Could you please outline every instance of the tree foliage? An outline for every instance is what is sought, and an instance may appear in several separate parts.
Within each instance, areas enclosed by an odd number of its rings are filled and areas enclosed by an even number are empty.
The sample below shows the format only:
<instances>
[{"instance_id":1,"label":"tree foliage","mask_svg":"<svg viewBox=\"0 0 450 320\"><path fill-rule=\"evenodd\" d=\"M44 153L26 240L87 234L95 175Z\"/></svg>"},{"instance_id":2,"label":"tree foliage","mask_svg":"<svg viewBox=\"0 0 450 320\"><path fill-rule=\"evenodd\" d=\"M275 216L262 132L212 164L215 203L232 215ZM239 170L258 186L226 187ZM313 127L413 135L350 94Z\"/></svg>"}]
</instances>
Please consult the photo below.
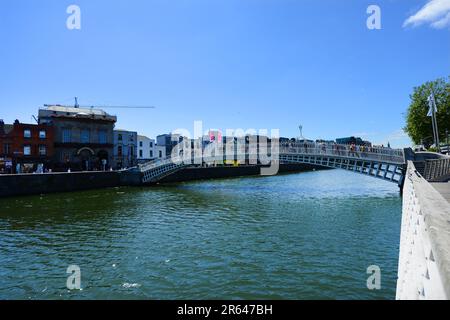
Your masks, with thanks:
<instances>
[{"instance_id":1,"label":"tree foliage","mask_svg":"<svg viewBox=\"0 0 450 320\"><path fill-rule=\"evenodd\" d=\"M410 96L411 102L406 115L406 126L404 130L409 136L415 144L424 144L428 146L432 144L433 142L432 118L427 116L429 109L428 98L432 92L434 93L438 110L437 115L439 134L441 142L445 142L445 134L446 130L450 131L450 78L441 78L426 83L414 88L413 92Z\"/></svg>"}]
</instances>

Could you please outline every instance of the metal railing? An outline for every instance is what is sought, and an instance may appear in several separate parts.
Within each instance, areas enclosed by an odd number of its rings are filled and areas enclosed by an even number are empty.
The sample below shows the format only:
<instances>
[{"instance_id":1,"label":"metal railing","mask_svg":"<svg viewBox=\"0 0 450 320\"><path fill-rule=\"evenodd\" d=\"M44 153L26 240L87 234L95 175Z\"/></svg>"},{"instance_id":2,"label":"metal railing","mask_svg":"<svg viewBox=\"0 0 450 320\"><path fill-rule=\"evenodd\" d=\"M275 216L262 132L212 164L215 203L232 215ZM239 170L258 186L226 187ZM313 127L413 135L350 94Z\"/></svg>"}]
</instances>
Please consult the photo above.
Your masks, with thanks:
<instances>
[{"instance_id":1,"label":"metal railing","mask_svg":"<svg viewBox=\"0 0 450 320\"><path fill-rule=\"evenodd\" d=\"M403 149L396 149L376 147L368 147L344 145L332 144L310 143L306 144L300 143L280 143L277 149L276 146L271 151L271 145L265 145L259 144L254 146L242 145L243 149L235 151L233 147L230 153L230 148L224 148L227 144L217 144L216 149L224 151L214 155L204 155L197 157L192 156L192 149L190 153L191 156L173 158L169 157L152 161L138 166L142 172L173 162L189 164L197 164L205 162L221 161L234 158L243 159L247 158L252 159L259 159L260 157L269 158L272 160L279 160L279 155L299 155L328 156L385 163L401 165L405 164L405 158ZM260 154L253 153L258 149ZM266 156L271 153L271 156Z\"/></svg>"},{"instance_id":2,"label":"metal railing","mask_svg":"<svg viewBox=\"0 0 450 320\"><path fill-rule=\"evenodd\" d=\"M371 147L367 147L331 144L289 144L280 146L280 154L304 154L321 156L325 155L332 156L355 159L361 159L373 161L385 162L395 164L405 164L404 150L398 149Z\"/></svg>"},{"instance_id":3,"label":"metal railing","mask_svg":"<svg viewBox=\"0 0 450 320\"><path fill-rule=\"evenodd\" d=\"M448 158L432 160L426 160L425 163L424 174L424 178L428 181L432 181L450 175L450 157Z\"/></svg>"},{"instance_id":4,"label":"metal railing","mask_svg":"<svg viewBox=\"0 0 450 320\"><path fill-rule=\"evenodd\" d=\"M143 164L139 164L138 167L141 172L147 171L155 168L160 167L165 165L174 163L175 161L176 160L171 157L167 157L165 158L152 160Z\"/></svg>"}]
</instances>

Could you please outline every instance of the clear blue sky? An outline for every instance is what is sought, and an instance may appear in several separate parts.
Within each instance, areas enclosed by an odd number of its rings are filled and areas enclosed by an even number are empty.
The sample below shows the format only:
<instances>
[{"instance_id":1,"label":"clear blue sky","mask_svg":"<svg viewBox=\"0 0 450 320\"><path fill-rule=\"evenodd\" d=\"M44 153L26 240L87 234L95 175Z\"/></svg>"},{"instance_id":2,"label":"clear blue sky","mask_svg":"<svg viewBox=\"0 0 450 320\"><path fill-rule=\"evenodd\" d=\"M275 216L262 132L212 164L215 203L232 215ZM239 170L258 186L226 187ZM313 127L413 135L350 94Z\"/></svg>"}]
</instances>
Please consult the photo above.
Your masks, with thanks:
<instances>
[{"instance_id":1,"label":"clear blue sky","mask_svg":"<svg viewBox=\"0 0 450 320\"><path fill-rule=\"evenodd\" d=\"M31 115L36 115L38 107L45 103L73 104L73 96L78 96L82 105L155 105L158 109L150 110L118 109L110 111L119 117L117 127L133 130L152 137L177 128L192 129L194 120L203 120L205 128L279 128L282 136L297 136L299 123L303 125L306 138L334 138L358 134L377 143L390 143L394 146L402 146L410 142L401 132L412 88L428 80L450 75L450 30L448 25L433 25L433 14L429 19L416 15L413 23L403 27L404 22L422 9L428 0L353 1L313 0L94 0L15 0L0 2L0 117L11 123L16 117L23 122L31 122ZM367 8L373 2L381 7L382 30L368 30L366 26ZM67 8L71 3L81 7L81 30L66 29ZM449 0L432 0L445 3Z\"/></svg>"}]
</instances>

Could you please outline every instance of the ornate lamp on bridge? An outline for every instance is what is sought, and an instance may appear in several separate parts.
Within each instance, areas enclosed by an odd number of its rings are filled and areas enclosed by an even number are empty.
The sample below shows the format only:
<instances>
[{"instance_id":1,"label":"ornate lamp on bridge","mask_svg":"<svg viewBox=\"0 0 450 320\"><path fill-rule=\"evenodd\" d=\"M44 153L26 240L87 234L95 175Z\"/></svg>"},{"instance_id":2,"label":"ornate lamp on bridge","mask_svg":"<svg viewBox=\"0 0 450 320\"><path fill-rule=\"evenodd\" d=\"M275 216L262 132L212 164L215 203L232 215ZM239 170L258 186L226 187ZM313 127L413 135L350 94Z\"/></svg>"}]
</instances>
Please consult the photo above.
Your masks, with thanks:
<instances>
[{"instance_id":1,"label":"ornate lamp on bridge","mask_svg":"<svg viewBox=\"0 0 450 320\"><path fill-rule=\"evenodd\" d=\"M305 139L302 132L303 130L303 126L301 125L299 125L300 136L296 139L300 141L306 140Z\"/></svg>"}]
</instances>

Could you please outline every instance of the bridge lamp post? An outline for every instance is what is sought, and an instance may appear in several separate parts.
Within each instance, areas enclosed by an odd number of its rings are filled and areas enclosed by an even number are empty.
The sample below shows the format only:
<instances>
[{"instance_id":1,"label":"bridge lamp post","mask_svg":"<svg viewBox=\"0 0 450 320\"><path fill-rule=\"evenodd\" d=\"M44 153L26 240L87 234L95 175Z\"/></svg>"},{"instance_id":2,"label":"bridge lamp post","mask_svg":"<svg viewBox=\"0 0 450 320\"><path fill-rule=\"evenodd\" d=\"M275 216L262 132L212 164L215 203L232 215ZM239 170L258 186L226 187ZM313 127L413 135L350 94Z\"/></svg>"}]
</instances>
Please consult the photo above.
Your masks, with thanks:
<instances>
[{"instance_id":1,"label":"bridge lamp post","mask_svg":"<svg viewBox=\"0 0 450 320\"><path fill-rule=\"evenodd\" d=\"M298 138L299 141L303 141L306 140L303 135L303 126L301 125L299 125L300 136Z\"/></svg>"}]
</instances>

